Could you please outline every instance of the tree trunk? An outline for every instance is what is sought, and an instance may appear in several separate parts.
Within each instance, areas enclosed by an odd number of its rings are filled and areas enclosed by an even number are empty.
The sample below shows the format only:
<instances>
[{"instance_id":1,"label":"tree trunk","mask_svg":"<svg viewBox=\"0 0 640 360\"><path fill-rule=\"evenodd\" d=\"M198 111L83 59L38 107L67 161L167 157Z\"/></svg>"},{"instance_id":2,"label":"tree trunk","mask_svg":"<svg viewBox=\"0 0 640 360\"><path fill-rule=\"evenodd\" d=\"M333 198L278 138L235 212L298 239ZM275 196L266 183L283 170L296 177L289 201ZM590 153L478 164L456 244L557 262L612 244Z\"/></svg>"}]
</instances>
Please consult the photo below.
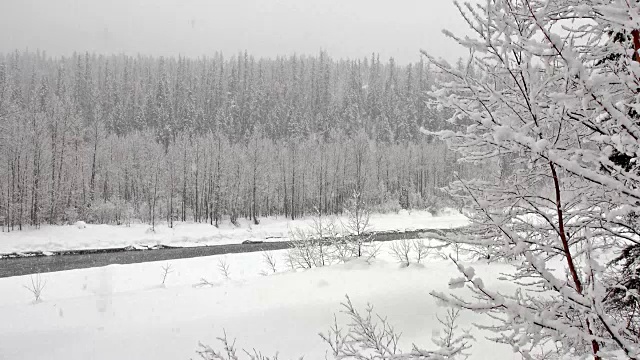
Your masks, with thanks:
<instances>
[{"instance_id":1,"label":"tree trunk","mask_svg":"<svg viewBox=\"0 0 640 360\"><path fill-rule=\"evenodd\" d=\"M561 200L561 193L558 176L554 164L550 160L549 164L551 171L554 184L556 199L556 208L559 228L558 231L563 247L563 249L576 291L581 295L583 294L582 284L578 274L573 260L564 226L563 211ZM602 359L596 354L599 352L599 344L595 339L591 341L594 356L594 360L598 360ZM589 335L593 335L590 324L589 319L585 319L586 323L586 327Z\"/></svg>"}]
</instances>

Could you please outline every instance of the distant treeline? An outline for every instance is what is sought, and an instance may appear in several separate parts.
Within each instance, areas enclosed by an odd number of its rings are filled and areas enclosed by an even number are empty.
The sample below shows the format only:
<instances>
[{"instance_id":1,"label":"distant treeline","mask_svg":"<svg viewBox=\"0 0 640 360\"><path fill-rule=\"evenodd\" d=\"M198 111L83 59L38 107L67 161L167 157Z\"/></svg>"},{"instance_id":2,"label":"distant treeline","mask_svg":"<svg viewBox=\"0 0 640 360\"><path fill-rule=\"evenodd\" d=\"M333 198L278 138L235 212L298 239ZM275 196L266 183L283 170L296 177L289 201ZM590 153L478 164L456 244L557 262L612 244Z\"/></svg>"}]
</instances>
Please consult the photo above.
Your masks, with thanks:
<instances>
[{"instance_id":1,"label":"distant treeline","mask_svg":"<svg viewBox=\"0 0 640 360\"><path fill-rule=\"evenodd\" d=\"M422 127L433 130L445 128L448 115L429 102L428 92L434 77L425 63L397 66L392 59L383 64L376 56L364 60L334 61L324 52L315 57L295 57L257 60L245 53L226 59L220 55L201 59L136 57L77 54L67 58L50 58L41 53L17 52L0 56L0 223L5 230L40 224L72 222L78 219L103 223L121 223L135 219L146 221L183 220L218 222L228 218L280 215L295 217L318 211L325 213L341 213L344 201L355 192L362 194L372 206L387 209L433 206L438 188L449 183L455 171L478 171L456 163L453 154L418 130Z\"/></svg>"}]
</instances>

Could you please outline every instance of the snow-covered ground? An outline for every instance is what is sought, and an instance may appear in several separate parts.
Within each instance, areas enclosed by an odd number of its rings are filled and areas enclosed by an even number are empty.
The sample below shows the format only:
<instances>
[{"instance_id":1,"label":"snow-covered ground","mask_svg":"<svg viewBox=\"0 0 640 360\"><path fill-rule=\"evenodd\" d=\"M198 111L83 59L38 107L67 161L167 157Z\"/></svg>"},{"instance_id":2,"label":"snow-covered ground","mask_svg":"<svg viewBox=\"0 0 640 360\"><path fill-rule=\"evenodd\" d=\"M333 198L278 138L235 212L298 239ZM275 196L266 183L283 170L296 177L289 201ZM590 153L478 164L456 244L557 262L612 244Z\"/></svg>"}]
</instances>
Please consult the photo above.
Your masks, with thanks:
<instances>
[{"instance_id":1,"label":"snow-covered ground","mask_svg":"<svg viewBox=\"0 0 640 360\"><path fill-rule=\"evenodd\" d=\"M258 274L267 269L260 253L238 254L169 261L174 272L168 275L165 286L160 286L164 262L120 265L42 274L46 283L40 303L32 303L33 297L23 286L30 282L29 275L0 279L0 358L4 360L23 359L71 360L76 359L143 359L168 360L198 358L195 352L199 341L218 347L215 338L225 330L231 338L237 338L237 346L260 349L270 355L278 351L281 359L292 359L304 355L306 359L323 359L328 349L317 334L328 329L346 294L350 296L355 306L363 311L367 301L401 333L401 348L409 349L412 342L424 348L432 347L431 338L440 327L435 315L443 315L446 309L437 305L429 291L447 291L449 278L457 276L455 267L448 261L433 257L423 264L401 268L388 253L389 243L385 243L380 257L370 265L356 260L349 263L299 272L285 271L283 251L274 252L280 272L266 276ZM520 359L509 347L490 343L474 328L477 341L471 350L471 359ZM499 289L509 289L510 285L497 280L495 274L510 270L505 264L474 264L477 273L484 276L485 283ZM479 319L478 314L463 313L460 325L463 329ZM217 268L221 258L229 264L230 279L226 281ZM206 287L193 287L203 277L216 285ZM338 314L338 321L344 324L345 319Z\"/></svg>"},{"instance_id":2,"label":"snow-covered ground","mask_svg":"<svg viewBox=\"0 0 640 360\"><path fill-rule=\"evenodd\" d=\"M0 231L0 254L40 251L46 252L70 250L120 248L131 246L153 246L158 245L181 246L196 246L238 243L247 240L286 240L290 229L307 228L312 224L312 218L305 218L292 221L283 217L278 218L262 218L259 225L253 225L249 220L241 219L238 228L226 221L217 228L208 224L196 223L176 223L173 229L164 224L157 225L154 233L149 231L150 224L133 224L129 226L101 225L86 224L86 226L69 225L63 226L52 226L44 225L39 229L31 229L6 233ZM467 220L462 214L452 211L445 212L442 216L432 216L428 211L401 211L400 213L378 214L371 215L370 223L372 231L383 231L396 230L403 231L421 229L441 229L459 227L467 224ZM346 218L338 218L335 222L346 221Z\"/></svg>"}]
</instances>

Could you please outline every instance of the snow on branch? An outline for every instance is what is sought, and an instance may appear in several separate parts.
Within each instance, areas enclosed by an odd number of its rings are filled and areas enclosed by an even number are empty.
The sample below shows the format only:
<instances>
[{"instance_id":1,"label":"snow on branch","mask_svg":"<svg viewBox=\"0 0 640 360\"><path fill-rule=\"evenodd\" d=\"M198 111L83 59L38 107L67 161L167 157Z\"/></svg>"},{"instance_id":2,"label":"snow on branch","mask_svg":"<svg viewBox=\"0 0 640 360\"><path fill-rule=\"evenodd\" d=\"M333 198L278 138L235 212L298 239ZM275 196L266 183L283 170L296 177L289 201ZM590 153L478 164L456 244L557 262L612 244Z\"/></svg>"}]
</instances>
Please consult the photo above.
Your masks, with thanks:
<instances>
[{"instance_id":1,"label":"snow on branch","mask_svg":"<svg viewBox=\"0 0 640 360\"><path fill-rule=\"evenodd\" d=\"M459 178L448 187L448 193L464 202L472 225L448 240L483 252L489 261L499 259L513 265L514 271L499 278L518 286L518 290L508 293L493 291L456 259L450 259L457 265L461 275L450 281L451 293L432 293L436 298L451 305L487 315L492 325L478 325L495 333L494 341L509 344L526 359L542 356L590 356L597 360L623 352L628 359L640 356L633 327L614 324L630 324L637 308L632 301L615 311L607 297L625 281L619 266L605 267L601 261L640 241L638 214L640 210L640 108L638 92L640 88L640 7L637 2L593 0L525 1L496 1L475 5L456 5L474 34L473 38L450 37L470 50L470 59L466 66L453 67L426 54L439 72L438 83L430 94L438 105L450 111L450 129L432 133L443 140L466 161L478 163L499 162L500 173L480 179Z\"/></svg>"}]
</instances>

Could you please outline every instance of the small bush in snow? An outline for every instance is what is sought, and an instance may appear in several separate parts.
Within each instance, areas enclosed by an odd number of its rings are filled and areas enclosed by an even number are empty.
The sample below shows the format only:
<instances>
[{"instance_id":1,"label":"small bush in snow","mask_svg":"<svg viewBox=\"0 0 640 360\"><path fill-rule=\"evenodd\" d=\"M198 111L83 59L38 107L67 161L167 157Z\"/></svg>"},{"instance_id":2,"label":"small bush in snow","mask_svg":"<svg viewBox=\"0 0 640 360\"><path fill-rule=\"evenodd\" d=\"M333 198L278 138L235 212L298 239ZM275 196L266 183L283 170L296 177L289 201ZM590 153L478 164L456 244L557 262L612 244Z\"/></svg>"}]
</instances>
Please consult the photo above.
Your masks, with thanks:
<instances>
[{"instance_id":1,"label":"small bush in snow","mask_svg":"<svg viewBox=\"0 0 640 360\"><path fill-rule=\"evenodd\" d=\"M412 247L415 253L415 259L418 264L421 264L422 261L427 258L431 251L431 247L427 244L424 243L424 240L420 239L415 239L413 240L412 241Z\"/></svg>"},{"instance_id":2,"label":"small bush in snow","mask_svg":"<svg viewBox=\"0 0 640 360\"><path fill-rule=\"evenodd\" d=\"M343 312L349 319L348 327L341 330L334 317L334 324L326 334L320 334L321 338L329 345L334 359L352 359L356 360L377 359L385 360L398 359L404 359L441 360L462 358L466 357L465 351L470 350L472 337L466 330L461 334L457 333L457 327L455 323L458 317L457 313L449 313L445 321L440 321L444 328L443 334L440 338L434 339L434 343L439 347L435 350L422 350L414 344L411 351L404 351L398 347L400 336L388 322L385 318L373 313L373 307L368 303L364 314L360 313L352 304L351 300L347 295L346 302L342 303Z\"/></svg>"},{"instance_id":3,"label":"small bush in snow","mask_svg":"<svg viewBox=\"0 0 640 360\"><path fill-rule=\"evenodd\" d=\"M410 254L412 250L412 244L410 240L400 240L398 241L394 241L391 243L390 250L391 254L396 258L399 263L406 267L410 265Z\"/></svg>"},{"instance_id":4,"label":"small bush in snow","mask_svg":"<svg viewBox=\"0 0 640 360\"><path fill-rule=\"evenodd\" d=\"M334 322L327 333L318 334L330 349L324 359L347 360L446 360L463 359L467 357L465 352L471 348L472 337L466 330L459 334L456 323L459 313L455 311L449 311L446 318L440 321L444 328L440 337L433 339L438 348L434 350L423 350L414 345L411 351L403 351L399 346L400 334L396 332L386 319L373 312L373 307L368 305L364 314L359 312L353 305L350 298L346 295L346 300L342 305L342 313L348 317L349 321L346 329L339 326L335 315ZM273 357L266 357L254 349L250 352L243 349L244 356L239 355L234 341L229 341L225 331L223 337L217 338L222 344L222 351L201 343L197 352L203 360L278 360L277 354Z\"/></svg>"},{"instance_id":5,"label":"small bush in snow","mask_svg":"<svg viewBox=\"0 0 640 360\"><path fill-rule=\"evenodd\" d=\"M391 213L398 214L402 208L399 201L397 197L396 197L388 193L384 196L384 200L377 204L370 207L372 213L380 214L384 214Z\"/></svg>"},{"instance_id":6,"label":"small bush in snow","mask_svg":"<svg viewBox=\"0 0 640 360\"><path fill-rule=\"evenodd\" d=\"M262 254L263 259L264 263L268 266L268 271L262 271L260 274L265 276L270 274L271 273L276 273L277 271L276 261L272 253L267 251L263 251Z\"/></svg>"},{"instance_id":7,"label":"small bush in snow","mask_svg":"<svg viewBox=\"0 0 640 360\"><path fill-rule=\"evenodd\" d=\"M365 248L364 256L366 257L366 263L370 264L373 259L377 258L381 250L382 246L381 244L377 244L377 245L372 242Z\"/></svg>"},{"instance_id":8,"label":"small bush in snow","mask_svg":"<svg viewBox=\"0 0 640 360\"><path fill-rule=\"evenodd\" d=\"M200 343L200 349L196 351L203 360L238 360L241 358L235 346L235 340L229 341L225 330L224 332L224 336L216 338L223 344L223 350L217 350L207 345ZM254 349L251 351L242 350L245 356L242 358L250 360L278 360L278 353L271 357L266 356Z\"/></svg>"},{"instance_id":9,"label":"small bush in snow","mask_svg":"<svg viewBox=\"0 0 640 360\"><path fill-rule=\"evenodd\" d=\"M41 301L41 295L43 290L46 285L46 280L42 280L40 273L30 276L30 283L26 285L22 285L33 294L34 300L36 303Z\"/></svg>"},{"instance_id":10,"label":"small bush in snow","mask_svg":"<svg viewBox=\"0 0 640 360\"><path fill-rule=\"evenodd\" d=\"M409 240L405 239L406 240L393 241L390 246L390 254L394 256L399 263L406 267L409 266L413 258L418 265L428 256L431 250L430 246L424 243L424 240L418 239Z\"/></svg>"},{"instance_id":11,"label":"small bush in snow","mask_svg":"<svg viewBox=\"0 0 640 360\"><path fill-rule=\"evenodd\" d=\"M220 258L218 261L218 269L220 273L226 280L230 280L230 267L228 263L226 258Z\"/></svg>"},{"instance_id":12,"label":"small bush in snow","mask_svg":"<svg viewBox=\"0 0 640 360\"><path fill-rule=\"evenodd\" d=\"M290 231L289 235L291 246L287 253L287 258L291 268L294 269L309 269L317 266L320 262L320 257L316 242L308 233L301 229L297 229Z\"/></svg>"},{"instance_id":13,"label":"small bush in snow","mask_svg":"<svg viewBox=\"0 0 640 360\"><path fill-rule=\"evenodd\" d=\"M309 236L314 239L314 242L317 247L317 253L316 266L324 266L331 262L331 252L330 247L335 245L336 241L339 237L339 233L334 218L332 217L323 216L321 212L316 208L316 215L313 219Z\"/></svg>"},{"instance_id":14,"label":"small bush in snow","mask_svg":"<svg viewBox=\"0 0 640 360\"><path fill-rule=\"evenodd\" d=\"M220 285L216 283L209 280L204 277L201 277L199 282L193 285L194 288L207 287L213 287L218 285Z\"/></svg>"},{"instance_id":15,"label":"small bush in snow","mask_svg":"<svg viewBox=\"0 0 640 360\"><path fill-rule=\"evenodd\" d=\"M64 215L63 213L62 219L65 224L75 224L79 217L78 210L78 209L74 207L71 207L64 210Z\"/></svg>"},{"instance_id":16,"label":"small bush in snow","mask_svg":"<svg viewBox=\"0 0 640 360\"><path fill-rule=\"evenodd\" d=\"M166 279L168 275L169 274L173 272L172 267L170 263L167 263L161 267L162 271L162 283L161 283L164 287Z\"/></svg>"},{"instance_id":17,"label":"small bush in snow","mask_svg":"<svg viewBox=\"0 0 640 360\"><path fill-rule=\"evenodd\" d=\"M228 263L226 258L219 258L217 263L217 267L218 271L222 277L226 280L231 280L230 266ZM192 286L196 288L203 287L211 287L220 285L220 282L213 282L209 280L204 277L202 277L199 282Z\"/></svg>"},{"instance_id":18,"label":"small bush in snow","mask_svg":"<svg viewBox=\"0 0 640 360\"><path fill-rule=\"evenodd\" d=\"M351 235L345 238L350 246L353 256L359 257L363 256L365 252L363 248L371 243L371 237L369 233L372 229L370 222L370 212L363 194L355 190L354 189L351 196L348 200L345 209L347 216L346 222L342 224L345 230Z\"/></svg>"},{"instance_id":19,"label":"small bush in snow","mask_svg":"<svg viewBox=\"0 0 640 360\"><path fill-rule=\"evenodd\" d=\"M460 309L448 309L446 316L443 320L440 316L436 316L443 328L441 334L434 334L433 342L440 347L444 349L457 349L457 355L462 358L462 357L466 358L468 355L464 352L471 347L470 342L473 338L468 329L463 330L461 334L458 333L458 328L457 321L460 315Z\"/></svg>"},{"instance_id":20,"label":"small bush in snow","mask_svg":"<svg viewBox=\"0 0 640 360\"><path fill-rule=\"evenodd\" d=\"M133 212L133 208L122 199L116 199L118 200L110 201L98 202L91 205L87 210L86 214L88 221L92 223L109 224L114 224L121 225L130 223Z\"/></svg>"},{"instance_id":21,"label":"small bush in snow","mask_svg":"<svg viewBox=\"0 0 640 360\"><path fill-rule=\"evenodd\" d=\"M293 269L306 269L328 265L336 259L341 260L351 255L349 244L340 236L333 218L324 216L317 210L309 231L298 228L290 231L289 236L291 243L291 247L287 254L289 266Z\"/></svg>"}]
</instances>

